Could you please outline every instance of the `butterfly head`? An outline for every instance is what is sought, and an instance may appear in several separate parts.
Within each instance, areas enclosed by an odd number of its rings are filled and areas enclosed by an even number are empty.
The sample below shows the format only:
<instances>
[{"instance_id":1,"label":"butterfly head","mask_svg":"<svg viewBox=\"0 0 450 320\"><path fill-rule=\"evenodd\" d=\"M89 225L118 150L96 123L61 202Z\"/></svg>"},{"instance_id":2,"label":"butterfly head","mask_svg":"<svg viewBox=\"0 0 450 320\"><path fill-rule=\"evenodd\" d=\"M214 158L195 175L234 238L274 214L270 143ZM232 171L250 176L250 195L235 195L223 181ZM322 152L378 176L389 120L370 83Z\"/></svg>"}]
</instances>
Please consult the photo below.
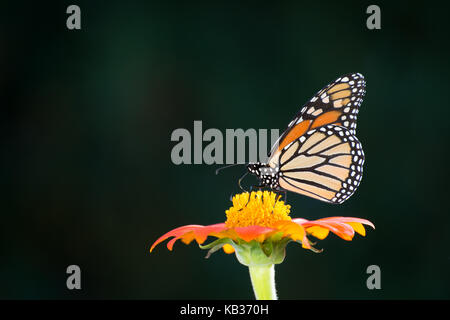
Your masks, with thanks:
<instances>
[{"instance_id":1,"label":"butterfly head","mask_svg":"<svg viewBox=\"0 0 450 320\"><path fill-rule=\"evenodd\" d=\"M258 177L260 181L260 186L268 187L273 189L278 187L279 185L278 181L279 177L279 173L278 168L273 168L268 165L258 162L255 163L248 163L247 168L248 172Z\"/></svg>"},{"instance_id":2,"label":"butterfly head","mask_svg":"<svg viewBox=\"0 0 450 320\"><path fill-rule=\"evenodd\" d=\"M247 164L247 168L248 172L257 176L259 176L261 167L263 166L260 162L256 162L254 163L251 162Z\"/></svg>"}]
</instances>

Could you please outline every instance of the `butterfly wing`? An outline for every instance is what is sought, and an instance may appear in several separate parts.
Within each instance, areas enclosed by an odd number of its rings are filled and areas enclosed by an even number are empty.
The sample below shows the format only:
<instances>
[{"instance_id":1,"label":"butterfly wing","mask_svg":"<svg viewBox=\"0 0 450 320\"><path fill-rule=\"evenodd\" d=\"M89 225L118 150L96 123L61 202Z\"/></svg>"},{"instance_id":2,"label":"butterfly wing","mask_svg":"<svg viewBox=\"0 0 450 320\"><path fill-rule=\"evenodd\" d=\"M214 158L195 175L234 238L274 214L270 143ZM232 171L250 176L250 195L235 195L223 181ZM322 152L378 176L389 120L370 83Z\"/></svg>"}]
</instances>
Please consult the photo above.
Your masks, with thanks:
<instances>
[{"instance_id":1,"label":"butterfly wing","mask_svg":"<svg viewBox=\"0 0 450 320\"><path fill-rule=\"evenodd\" d=\"M365 91L365 81L363 76L359 73L351 73L341 77L323 88L306 103L289 124L287 128L273 147L269 159L269 163L272 167L276 167L281 151L291 143L310 130L333 124L341 126L349 130L353 136L356 132L356 123L359 106L361 105Z\"/></svg>"},{"instance_id":2,"label":"butterfly wing","mask_svg":"<svg viewBox=\"0 0 450 320\"><path fill-rule=\"evenodd\" d=\"M279 184L281 188L324 201L334 203L342 203L352 195L358 187L362 177L364 154L360 143L347 127L336 125L327 125L309 131L282 150L279 159L279 169L280 173Z\"/></svg>"}]
</instances>

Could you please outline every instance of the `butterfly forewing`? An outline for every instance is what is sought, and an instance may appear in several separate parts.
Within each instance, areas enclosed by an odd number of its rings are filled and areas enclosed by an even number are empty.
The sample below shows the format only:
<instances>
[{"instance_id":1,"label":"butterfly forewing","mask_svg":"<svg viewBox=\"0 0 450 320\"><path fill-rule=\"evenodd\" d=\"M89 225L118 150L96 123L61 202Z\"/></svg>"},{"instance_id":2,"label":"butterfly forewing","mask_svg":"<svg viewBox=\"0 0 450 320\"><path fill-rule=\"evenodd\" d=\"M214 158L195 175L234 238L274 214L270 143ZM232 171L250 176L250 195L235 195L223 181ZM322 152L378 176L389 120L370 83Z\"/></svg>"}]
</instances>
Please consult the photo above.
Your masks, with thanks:
<instances>
[{"instance_id":1,"label":"butterfly forewing","mask_svg":"<svg viewBox=\"0 0 450 320\"><path fill-rule=\"evenodd\" d=\"M363 76L359 73L351 73L341 77L323 88L306 103L289 124L287 128L272 149L269 160L269 164L273 167L277 165L281 151L294 141L312 129L317 129L326 125L335 124L348 129L351 134L355 136L356 130L356 123L359 106L361 105L365 91L365 81Z\"/></svg>"}]
</instances>

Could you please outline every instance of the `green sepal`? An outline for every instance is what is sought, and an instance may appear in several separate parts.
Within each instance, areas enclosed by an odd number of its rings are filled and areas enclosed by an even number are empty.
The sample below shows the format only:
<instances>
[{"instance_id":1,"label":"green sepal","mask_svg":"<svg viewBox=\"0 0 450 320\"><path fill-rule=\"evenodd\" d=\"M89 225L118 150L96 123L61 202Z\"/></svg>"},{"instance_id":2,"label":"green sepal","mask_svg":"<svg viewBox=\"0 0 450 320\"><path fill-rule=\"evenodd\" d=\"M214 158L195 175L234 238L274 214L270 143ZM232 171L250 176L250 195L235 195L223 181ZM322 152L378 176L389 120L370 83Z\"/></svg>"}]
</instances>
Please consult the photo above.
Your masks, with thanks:
<instances>
[{"instance_id":1,"label":"green sepal","mask_svg":"<svg viewBox=\"0 0 450 320\"><path fill-rule=\"evenodd\" d=\"M322 253L323 251L323 249L318 249L314 248L314 245L317 243L312 242L308 239L309 244L310 246L309 250L313 251L315 253ZM295 242L297 242L297 243L301 244L303 243L299 240Z\"/></svg>"},{"instance_id":2,"label":"green sepal","mask_svg":"<svg viewBox=\"0 0 450 320\"><path fill-rule=\"evenodd\" d=\"M213 253L221 249L225 244L229 244L233 246L234 242L229 238L220 238L222 239L218 239L204 246L199 244L199 247L202 249L210 249L205 257L205 258L209 258Z\"/></svg>"},{"instance_id":3,"label":"green sepal","mask_svg":"<svg viewBox=\"0 0 450 320\"><path fill-rule=\"evenodd\" d=\"M240 263L246 266L263 266L282 263L285 257L285 248L289 240L285 238L278 241L274 241L270 238L261 243L254 240L249 242L241 241L237 244L233 245L235 252L237 258Z\"/></svg>"},{"instance_id":4,"label":"green sepal","mask_svg":"<svg viewBox=\"0 0 450 320\"><path fill-rule=\"evenodd\" d=\"M261 249L267 257L270 257L273 251L273 242L271 241L263 241L265 242L261 243L260 244Z\"/></svg>"},{"instance_id":5,"label":"green sepal","mask_svg":"<svg viewBox=\"0 0 450 320\"><path fill-rule=\"evenodd\" d=\"M240 263L246 266L263 266L282 263L284 261L286 253L286 245L293 240L287 237L283 238L283 234L281 232L273 235L262 243L254 240L247 242L239 238L234 241L229 238L224 238L218 239L206 245L198 245L202 249L210 249L205 257L205 258L209 258L213 253L221 249L225 244L229 244L234 248L236 257ZM320 253L324 250L320 249L320 250L313 247L314 243L308 240L310 246L310 250L316 253ZM297 243L302 244L299 239Z\"/></svg>"}]
</instances>

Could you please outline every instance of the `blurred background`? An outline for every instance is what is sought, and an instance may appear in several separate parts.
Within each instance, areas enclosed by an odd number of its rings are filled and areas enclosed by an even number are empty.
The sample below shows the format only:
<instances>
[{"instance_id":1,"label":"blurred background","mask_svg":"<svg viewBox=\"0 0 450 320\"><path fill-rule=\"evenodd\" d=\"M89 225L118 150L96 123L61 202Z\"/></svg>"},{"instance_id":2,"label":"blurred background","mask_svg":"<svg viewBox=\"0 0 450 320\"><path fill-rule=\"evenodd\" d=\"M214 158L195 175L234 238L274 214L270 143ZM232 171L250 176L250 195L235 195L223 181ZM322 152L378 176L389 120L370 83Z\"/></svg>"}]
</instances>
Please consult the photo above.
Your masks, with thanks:
<instances>
[{"instance_id":1,"label":"blurred background","mask_svg":"<svg viewBox=\"0 0 450 320\"><path fill-rule=\"evenodd\" d=\"M176 143L169 140L173 130L184 127L193 133L193 120L203 120L203 128L284 129L303 104L322 87L346 72L361 72L367 79L367 93L359 113L358 136L364 147L366 158L363 182L354 196L338 207L291 193L288 197L293 216L314 219L330 216L354 216L372 220L377 229L348 243L332 235L316 246L325 250L318 255L290 243L285 262L275 268L279 299L448 299L450 295L449 209L449 120L448 7L438 3L377 2L381 9L382 30L366 29L366 8L373 2L345 1L254 3L227 2L75 1L2 2L0 6L1 192L0 253L0 299L253 299L248 270L233 257L217 251L209 260L197 246L177 243L171 253L162 244L150 255L149 246L162 234L180 225L223 223L231 194L239 192L237 181L244 169L237 167L214 176L215 165L174 165L169 154ZM78 264L82 271L82 291L66 289L66 266ZM381 268L381 290L366 289L366 268L373 263ZM72 3L81 7L81 30L68 31L66 8Z\"/></svg>"}]
</instances>

